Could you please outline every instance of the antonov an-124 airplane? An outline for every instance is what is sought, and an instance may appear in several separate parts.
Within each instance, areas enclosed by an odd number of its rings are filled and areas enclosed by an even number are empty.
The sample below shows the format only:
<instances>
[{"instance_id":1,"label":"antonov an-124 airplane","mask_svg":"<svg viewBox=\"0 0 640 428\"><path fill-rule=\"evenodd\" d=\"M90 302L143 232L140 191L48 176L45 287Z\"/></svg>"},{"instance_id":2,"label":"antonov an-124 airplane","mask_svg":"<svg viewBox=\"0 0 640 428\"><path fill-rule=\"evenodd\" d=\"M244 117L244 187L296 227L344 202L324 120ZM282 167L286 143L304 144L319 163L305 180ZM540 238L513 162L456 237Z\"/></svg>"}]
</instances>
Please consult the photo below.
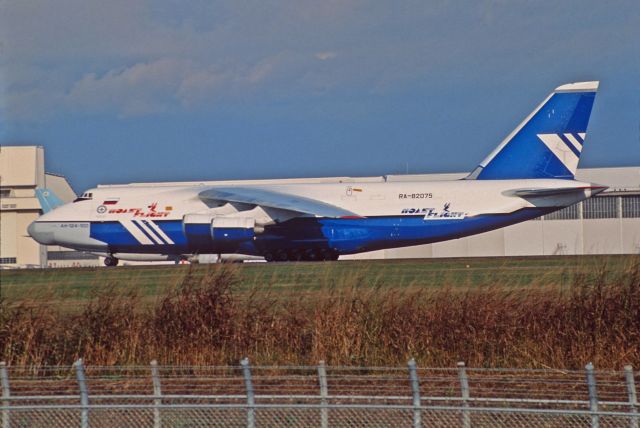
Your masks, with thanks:
<instances>
[{"instance_id":1,"label":"antonov an-124 airplane","mask_svg":"<svg viewBox=\"0 0 640 428\"><path fill-rule=\"evenodd\" d=\"M264 257L267 261L336 260L340 255L444 241L484 232L531 219L571 205L603 191L607 187L574 180L574 176L585 141L587 127L599 82L581 82L559 86L465 178L453 181L388 181L383 178L377 182L366 181L299 183L276 181L266 184L207 184L102 186L87 191L72 203L60 206L44 214L29 226L28 233L41 244L61 246L105 256L105 265L112 266L122 260L179 260L202 254L241 254Z\"/></svg>"}]
</instances>

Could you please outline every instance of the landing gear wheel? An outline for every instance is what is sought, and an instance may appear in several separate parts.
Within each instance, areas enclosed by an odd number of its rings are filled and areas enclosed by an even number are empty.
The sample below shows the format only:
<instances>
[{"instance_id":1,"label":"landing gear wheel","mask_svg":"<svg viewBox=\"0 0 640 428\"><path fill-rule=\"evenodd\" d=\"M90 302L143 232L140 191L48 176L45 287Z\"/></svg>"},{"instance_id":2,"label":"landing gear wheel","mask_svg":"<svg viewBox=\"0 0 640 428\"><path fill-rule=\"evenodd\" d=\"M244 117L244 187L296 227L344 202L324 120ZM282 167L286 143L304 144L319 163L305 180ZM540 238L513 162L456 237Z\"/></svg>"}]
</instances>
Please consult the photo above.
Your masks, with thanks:
<instances>
[{"instance_id":1,"label":"landing gear wheel","mask_svg":"<svg viewBox=\"0 0 640 428\"><path fill-rule=\"evenodd\" d=\"M293 250L288 252L288 259L291 261L301 261L303 258L303 256L301 252L296 250Z\"/></svg>"},{"instance_id":2,"label":"landing gear wheel","mask_svg":"<svg viewBox=\"0 0 640 428\"><path fill-rule=\"evenodd\" d=\"M264 257L267 262L271 262L275 261L275 258L273 254L271 253L266 253L265 252Z\"/></svg>"},{"instance_id":3,"label":"landing gear wheel","mask_svg":"<svg viewBox=\"0 0 640 428\"><path fill-rule=\"evenodd\" d=\"M319 255L317 251L310 249L304 253L304 255L303 259L309 261L315 261L319 260Z\"/></svg>"},{"instance_id":4,"label":"landing gear wheel","mask_svg":"<svg viewBox=\"0 0 640 428\"><path fill-rule=\"evenodd\" d=\"M320 251L320 260L327 261L334 261L338 259L338 253L334 251L327 249Z\"/></svg>"},{"instance_id":5,"label":"landing gear wheel","mask_svg":"<svg viewBox=\"0 0 640 428\"><path fill-rule=\"evenodd\" d=\"M117 266L119 262L119 259L116 258L111 256L109 256L105 258L104 261L105 266L110 267Z\"/></svg>"},{"instance_id":6,"label":"landing gear wheel","mask_svg":"<svg viewBox=\"0 0 640 428\"><path fill-rule=\"evenodd\" d=\"M277 261L284 262L288 260L288 256L286 252L284 251L278 251L275 256Z\"/></svg>"}]
</instances>

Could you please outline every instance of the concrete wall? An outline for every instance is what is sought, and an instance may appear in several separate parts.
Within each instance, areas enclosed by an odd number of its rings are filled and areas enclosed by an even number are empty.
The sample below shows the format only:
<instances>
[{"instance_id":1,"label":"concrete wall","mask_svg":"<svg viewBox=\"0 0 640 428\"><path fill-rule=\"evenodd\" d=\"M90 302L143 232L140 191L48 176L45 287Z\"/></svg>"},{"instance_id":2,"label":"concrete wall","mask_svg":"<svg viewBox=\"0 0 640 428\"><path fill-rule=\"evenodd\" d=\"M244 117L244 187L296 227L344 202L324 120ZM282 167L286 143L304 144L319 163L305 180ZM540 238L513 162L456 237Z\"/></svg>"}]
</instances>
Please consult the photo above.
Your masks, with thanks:
<instances>
[{"instance_id":1,"label":"concrete wall","mask_svg":"<svg viewBox=\"0 0 640 428\"><path fill-rule=\"evenodd\" d=\"M17 263L3 263L1 267L20 266L40 266L46 264L46 254L39 244L26 235L26 230L28 225L40 215L40 206L35 194L36 187L44 185L44 151L42 147L29 146L31 147L0 147L0 187L3 191L3 196L0 200L0 220L2 224L1 234L0 259L15 258Z\"/></svg>"},{"instance_id":2,"label":"concrete wall","mask_svg":"<svg viewBox=\"0 0 640 428\"><path fill-rule=\"evenodd\" d=\"M640 254L640 219L630 219L625 218L621 220L622 252L626 254Z\"/></svg>"},{"instance_id":3,"label":"concrete wall","mask_svg":"<svg viewBox=\"0 0 640 428\"><path fill-rule=\"evenodd\" d=\"M0 211L0 232L2 239L0 239L0 258L17 258L17 235L15 234L17 213L12 211Z\"/></svg>"},{"instance_id":4,"label":"concrete wall","mask_svg":"<svg viewBox=\"0 0 640 428\"><path fill-rule=\"evenodd\" d=\"M37 146L29 146L21 147L9 146L0 147L0 186L5 187L34 187L44 185L44 148Z\"/></svg>"},{"instance_id":5,"label":"concrete wall","mask_svg":"<svg viewBox=\"0 0 640 428\"><path fill-rule=\"evenodd\" d=\"M543 220L539 221L541 228L541 233L540 237L542 242L539 244L542 248L542 254L549 255L560 255L583 254L582 226L580 220Z\"/></svg>"},{"instance_id":6,"label":"concrete wall","mask_svg":"<svg viewBox=\"0 0 640 428\"><path fill-rule=\"evenodd\" d=\"M62 251L67 250L60 247L54 246L49 247L41 246L27 235L27 226L41 214L41 207L35 193L37 188L50 188L64 202L69 202L75 199L75 194L64 177L45 173L44 164L44 151L42 147L30 146L26 147L2 146L0 150L0 186L2 193L0 200L0 256L2 268L48 266L47 251ZM68 260L58 261L48 264L60 266L83 265L98 265L97 257L95 260ZM15 264L6 262L15 258Z\"/></svg>"},{"instance_id":7,"label":"concrete wall","mask_svg":"<svg viewBox=\"0 0 640 428\"><path fill-rule=\"evenodd\" d=\"M76 194L68 182L65 177L47 173L45 175L45 179L46 183L45 187L49 189L55 193L62 201L66 203L71 202L76 198Z\"/></svg>"}]
</instances>

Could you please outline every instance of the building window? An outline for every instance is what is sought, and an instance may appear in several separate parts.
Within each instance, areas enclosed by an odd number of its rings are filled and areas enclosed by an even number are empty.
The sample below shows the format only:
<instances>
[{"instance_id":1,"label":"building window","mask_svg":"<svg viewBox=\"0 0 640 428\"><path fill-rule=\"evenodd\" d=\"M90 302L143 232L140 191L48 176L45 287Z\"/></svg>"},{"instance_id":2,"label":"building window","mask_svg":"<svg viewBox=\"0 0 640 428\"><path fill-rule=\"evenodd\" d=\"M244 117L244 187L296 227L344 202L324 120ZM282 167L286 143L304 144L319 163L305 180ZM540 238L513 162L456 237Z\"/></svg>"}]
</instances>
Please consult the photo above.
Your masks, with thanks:
<instances>
[{"instance_id":1,"label":"building window","mask_svg":"<svg viewBox=\"0 0 640 428\"><path fill-rule=\"evenodd\" d=\"M551 213L544 216L544 220L572 220L579 219L579 204L575 204L565 208Z\"/></svg>"},{"instance_id":2,"label":"building window","mask_svg":"<svg viewBox=\"0 0 640 428\"><path fill-rule=\"evenodd\" d=\"M0 258L0 264L17 264L17 258L13 257L7 257L3 258Z\"/></svg>"},{"instance_id":3,"label":"building window","mask_svg":"<svg viewBox=\"0 0 640 428\"><path fill-rule=\"evenodd\" d=\"M622 208L622 218L640 218L640 196L621 196Z\"/></svg>"},{"instance_id":4,"label":"building window","mask_svg":"<svg viewBox=\"0 0 640 428\"><path fill-rule=\"evenodd\" d=\"M8 198L11 197L11 189L0 189L0 197L4 198Z\"/></svg>"},{"instance_id":5,"label":"building window","mask_svg":"<svg viewBox=\"0 0 640 428\"><path fill-rule=\"evenodd\" d=\"M584 219L597 219L616 218L618 217L617 202L617 197L607 196L603 197L593 197L588 199L583 202L583 215Z\"/></svg>"}]
</instances>

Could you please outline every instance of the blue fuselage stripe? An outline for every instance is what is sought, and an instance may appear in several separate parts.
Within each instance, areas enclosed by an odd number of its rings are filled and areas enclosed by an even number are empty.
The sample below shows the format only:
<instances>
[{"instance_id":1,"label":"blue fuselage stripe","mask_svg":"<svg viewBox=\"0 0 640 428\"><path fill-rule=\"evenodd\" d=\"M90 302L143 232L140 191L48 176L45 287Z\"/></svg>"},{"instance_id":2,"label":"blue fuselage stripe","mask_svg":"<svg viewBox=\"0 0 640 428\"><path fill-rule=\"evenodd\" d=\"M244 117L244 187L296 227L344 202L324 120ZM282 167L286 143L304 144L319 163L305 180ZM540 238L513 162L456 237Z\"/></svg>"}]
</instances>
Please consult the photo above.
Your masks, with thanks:
<instances>
[{"instance_id":1,"label":"blue fuselage stripe","mask_svg":"<svg viewBox=\"0 0 640 428\"><path fill-rule=\"evenodd\" d=\"M165 241L153 240L157 245L140 245L119 222L100 222L91 224L91 236L108 244L113 252L132 252L136 253L157 252L161 246L163 253L173 254L196 253L222 253L235 252L247 254L263 254L268 251L313 248L328 248L343 254L412 245L426 244L475 234L534 218L560 208L554 208L529 208L506 214L489 214L457 219L425 220L423 215L385 216L351 219L315 218L295 218L286 222L266 227L265 232L242 242L235 241L231 242L213 239L208 225L203 228L187 228L186 235L181 220L162 220L155 224L174 241L175 245L168 245Z\"/></svg>"}]
</instances>

